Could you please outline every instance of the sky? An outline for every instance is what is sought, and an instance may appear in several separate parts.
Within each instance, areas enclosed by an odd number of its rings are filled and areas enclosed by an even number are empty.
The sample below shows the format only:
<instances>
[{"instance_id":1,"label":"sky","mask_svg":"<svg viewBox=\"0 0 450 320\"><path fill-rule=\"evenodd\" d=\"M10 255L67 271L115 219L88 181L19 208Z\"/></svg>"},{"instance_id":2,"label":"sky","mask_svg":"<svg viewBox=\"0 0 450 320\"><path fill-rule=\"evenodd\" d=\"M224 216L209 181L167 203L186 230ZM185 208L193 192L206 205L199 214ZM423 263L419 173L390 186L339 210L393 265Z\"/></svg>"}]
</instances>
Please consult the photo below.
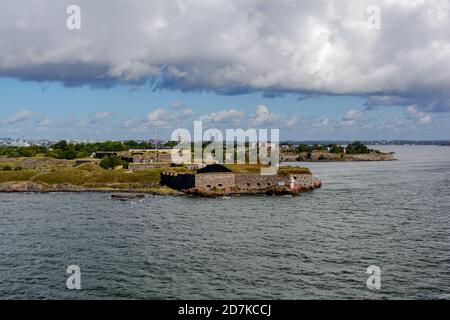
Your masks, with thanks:
<instances>
[{"instance_id":1,"label":"sky","mask_svg":"<svg viewBox=\"0 0 450 320\"><path fill-rule=\"evenodd\" d=\"M151 0L110 1L88 0L27 0L21 1L3 0L0 4L0 137L97 140L154 139L158 130L159 138L168 139L173 130L184 127L192 132L194 120L203 120L204 127L222 129L277 128L283 140L450 139L450 4L448 0L335 0L234 0ZM70 5L76 5L80 12L67 10ZM78 20L80 28L72 28Z\"/></svg>"}]
</instances>

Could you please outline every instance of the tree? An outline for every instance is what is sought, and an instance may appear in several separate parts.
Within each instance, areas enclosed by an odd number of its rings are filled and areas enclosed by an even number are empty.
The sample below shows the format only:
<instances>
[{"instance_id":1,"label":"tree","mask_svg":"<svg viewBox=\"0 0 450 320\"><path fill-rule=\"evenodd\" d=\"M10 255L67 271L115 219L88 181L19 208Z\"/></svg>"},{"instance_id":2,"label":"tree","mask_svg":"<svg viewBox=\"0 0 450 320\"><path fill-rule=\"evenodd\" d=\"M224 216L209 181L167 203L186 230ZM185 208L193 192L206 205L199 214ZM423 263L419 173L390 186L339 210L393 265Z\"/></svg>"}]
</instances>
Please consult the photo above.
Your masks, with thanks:
<instances>
[{"instance_id":1,"label":"tree","mask_svg":"<svg viewBox=\"0 0 450 320\"><path fill-rule=\"evenodd\" d=\"M309 152L310 150L309 146L305 144L300 144L298 149L299 153Z\"/></svg>"},{"instance_id":2,"label":"tree","mask_svg":"<svg viewBox=\"0 0 450 320\"><path fill-rule=\"evenodd\" d=\"M347 150L346 148L348 154L365 154L370 153L371 150L365 146L365 145L358 141L355 141L347 146Z\"/></svg>"},{"instance_id":3,"label":"tree","mask_svg":"<svg viewBox=\"0 0 450 320\"><path fill-rule=\"evenodd\" d=\"M54 149L66 150L68 146L67 142L64 140L58 142L53 145L52 146L53 150Z\"/></svg>"},{"instance_id":4,"label":"tree","mask_svg":"<svg viewBox=\"0 0 450 320\"><path fill-rule=\"evenodd\" d=\"M165 143L164 146L164 147L173 148L180 143L177 141L169 141Z\"/></svg>"},{"instance_id":5,"label":"tree","mask_svg":"<svg viewBox=\"0 0 450 320\"><path fill-rule=\"evenodd\" d=\"M330 146L329 144L330 152L333 153L338 154L343 152L343 148L340 146L336 144L331 144Z\"/></svg>"},{"instance_id":6,"label":"tree","mask_svg":"<svg viewBox=\"0 0 450 320\"><path fill-rule=\"evenodd\" d=\"M323 145L314 144L312 147L312 150L323 151L327 150L327 146Z\"/></svg>"},{"instance_id":7,"label":"tree","mask_svg":"<svg viewBox=\"0 0 450 320\"><path fill-rule=\"evenodd\" d=\"M77 155L75 151L71 149L69 149L63 152L63 158L68 160L72 160L77 158Z\"/></svg>"},{"instance_id":8,"label":"tree","mask_svg":"<svg viewBox=\"0 0 450 320\"><path fill-rule=\"evenodd\" d=\"M104 169L113 169L117 167L122 165L124 168L128 168L128 162L125 161L114 155L109 155L111 156L105 156L100 162L100 166Z\"/></svg>"}]
</instances>

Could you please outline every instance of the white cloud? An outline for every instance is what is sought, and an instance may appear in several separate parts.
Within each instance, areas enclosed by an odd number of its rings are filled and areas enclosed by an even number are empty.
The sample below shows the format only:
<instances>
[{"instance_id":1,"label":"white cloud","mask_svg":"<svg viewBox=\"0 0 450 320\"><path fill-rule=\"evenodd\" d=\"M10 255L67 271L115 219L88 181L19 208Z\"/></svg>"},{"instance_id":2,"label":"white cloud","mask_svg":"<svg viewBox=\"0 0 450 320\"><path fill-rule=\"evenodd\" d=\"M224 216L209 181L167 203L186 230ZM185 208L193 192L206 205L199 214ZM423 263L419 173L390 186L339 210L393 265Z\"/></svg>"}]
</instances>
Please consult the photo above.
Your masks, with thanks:
<instances>
[{"instance_id":1,"label":"white cloud","mask_svg":"<svg viewBox=\"0 0 450 320\"><path fill-rule=\"evenodd\" d=\"M320 117L318 121L318 125L323 126L328 126L330 121L329 122L329 118L325 116L321 116L323 117Z\"/></svg>"},{"instance_id":2,"label":"white cloud","mask_svg":"<svg viewBox=\"0 0 450 320\"><path fill-rule=\"evenodd\" d=\"M251 125L256 127L269 126L286 126L287 122L288 119L284 119L282 115L280 114L271 113L266 105L260 105L258 106L257 106L255 115L251 117L250 121Z\"/></svg>"},{"instance_id":3,"label":"white cloud","mask_svg":"<svg viewBox=\"0 0 450 320\"><path fill-rule=\"evenodd\" d=\"M182 111L182 116L186 118L187 118L191 117L195 115L195 112L191 109L187 109Z\"/></svg>"},{"instance_id":4,"label":"white cloud","mask_svg":"<svg viewBox=\"0 0 450 320\"><path fill-rule=\"evenodd\" d=\"M5 125L14 125L28 120L35 116L36 115L32 112L27 110L23 110L21 111L12 117L5 121Z\"/></svg>"},{"instance_id":5,"label":"white cloud","mask_svg":"<svg viewBox=\"0 0 450 320\"><path fill-rule=\"evenodd\" d=\"M361 122L364 118L364 113L360 111L355 109L350 109L352 110L347 111L343 117L341 117L340 122L341 125L346 126L352 126L359 122Z\"/></svg>"},{"instance_id":6,"label":"white cloud","mask_svg":"<svg viewBox=\"0 0 450 320\"><path fill-rule=\"evenodd\" d=\"M358 110L353 109L348 111L347 112L342 119L345 121L354 121L362 119L364 116L363 112L362 112Z\"/></svg>"},{"instance_id":7,"label":"white cloud","mask_svg":"<svg viewBox=\"0 0 450 320\"><path fill-rule=\"evenodd\" d=\"M237 93L249 91L352 94L389 96L416 102L420 109L450 111L450 94L447 89L450 82L450 53L449 2L445 0L394 1L390 0L362 0L246 1L234 0L192 1L164 0L123 2L119 0L110 0L107 7L98 6L94 1L78 0L82 15L82 29L73 33L65 28L65 9L72 1L27 1L26 5L9 1L0 2L2 21L0 27L0 75L38 81L59 80L69 85L92 84L108 86L116 82L150 82L153 86L185 90L213 90L226 93ZM366 25L368 5L379 5L382 16L381 30L370 30Z\"/></svg>"},{"instance_id":8,"label":"white cloud","mask_svg":"<svg viewBox=\"0 0 450 320\"><path fill-rule=\"evenodd\" d=\"M122 121L122 128L126 129L130 129L134 127L135 126L137 122L135 118L131 117L128 117Z\"/></svg>"},{"instance_id":9,"label":"white cloud","mask_svg":"<svg viewBox=\"0 0 450 320\"><path fill-rule=\"evenodd\" d=\"M113 115L109 112L97 112L92 114L87 117L89 118L80 121L80 126L83 127L92 127L97 128L106 124Z\"/></svg>"},{"instance_id":10,"label":"white cloud","mask_svg":"<svg viewBox=\"0 0 450 320\"><path fill-rule=\"evenodd\" d=\"M113 115L109 112L98 112L92 115L92 119L97 120L103 120L108 118L112 116Z\"/></svg>"},{"instance_id":11,"label":"white cloud","mask_svg":"<svg viewBox=\"0 0 450 320\"><path fill-rule=\"evenodd\" d=\"M236 124L240 123L245 116L245 113L241 111L234 109L230 109L228 110L224 110L205 115L201 117L200 116L200 120L206 123L212 123L226 125L232 124Z\"/></svg>"},{"instance_id":12,"label":"white cloud","mask_svg":"<svg viewBox=\"0 0 450 320\"><path fill-rule=\"evenodd\" d=\"M432 121L432 117L431 115L419 110L416 106L408 106L406 109L407 116L418 124L421 125L426 125L431 123Z\"/></svg>"},{"instance_id":13,"label":"white cloud","mask_svg":"<svg viewBox=\"0 0 450 320\"><path fill-rule=\"evenodd\" d=\"M46 118L42 119L36 123L36 126L40 128L44 128L49 126L53 124L53 119L49 118Z\"/></svg>"},{"instance_id":14,"label":"white cloud","mask_svg":"<svg viewBox=\"0 0 450 320\"><path fill-rule=\"evenodd\" d=\"M184 107L184 104L183 103L178 101L175 101L171 103L171 107L176 110L180 109Z\"/></svg>"},{"instance_id":15,"label":"white cloud","mask_svg":"<svg viewBox=\"0 0 450 320\"><path fill-rule=\"evenodd\" d=\"M266 105L260 105L256 107L255 113L246 113L242 111L234 109L223 110L204 115L198 119L201 120L207 125L212 124L218 125L222 127L235 128L287 128L294 127L299 124L301 119L299 117L292 115L285 115L278 113L272 113Z\"/></svg>"},{"instance_id":16,"label":"white cloud","mask_svg":"<svg viewBox=\"0 0 450 320\"><path fill-rule=\"evenodd\" d=\"M120 79L124 81L129 81L138 80L144 77L158 76L160 73L160 68L150 65L144 62L138 61L126 61L122 63L109 69L106 74L111 77Z\"/></svg>"},{"instance_id":17,"label":"white cloud","mask_svg":"<svg viewBox=\"0 0 450 320\"><path fill-rule=\"evenodd\" d=\"M173 115L166 110L162 108L158 108L148 113L146 120L146 121L149 125L162 126L166 126L172 121L173 117Z\"/></svg>"}]
</instances>

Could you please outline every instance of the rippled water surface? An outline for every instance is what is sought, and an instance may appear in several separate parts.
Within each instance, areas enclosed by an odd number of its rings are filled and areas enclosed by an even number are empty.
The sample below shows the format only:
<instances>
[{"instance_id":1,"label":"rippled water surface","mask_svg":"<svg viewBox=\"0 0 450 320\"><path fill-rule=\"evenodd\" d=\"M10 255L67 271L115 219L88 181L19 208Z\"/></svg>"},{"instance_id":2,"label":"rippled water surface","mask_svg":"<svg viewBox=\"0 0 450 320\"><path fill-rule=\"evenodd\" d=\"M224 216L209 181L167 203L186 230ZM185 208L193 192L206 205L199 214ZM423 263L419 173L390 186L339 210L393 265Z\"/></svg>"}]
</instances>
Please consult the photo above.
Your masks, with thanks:
<instances>
[{"instance_id":1,"label":"rippled water surface","mask_svg":"<svg viewBox=\"0 0 450 320\"><path fill-rule=\"evenodd\" d=\"M383 148L396 151L399 162L317 163L307 164L324 182L322 189L293 198L256 196L225 199L207 199L184 197L149 196L139 201L121 202L110 200L110 194L83 193L29 194L0 194L0 299L31 298L84 299L124 298L149 299L180 298L190 299L211 298L326 299L330 298L349 299L450 298L450 148L397 146ZM81 266L82 291L66 290L66 267L72 264ZM381 291L371 291L366 288L366 267L377 264L382 270Z\"/></svg>"}]
</instances>

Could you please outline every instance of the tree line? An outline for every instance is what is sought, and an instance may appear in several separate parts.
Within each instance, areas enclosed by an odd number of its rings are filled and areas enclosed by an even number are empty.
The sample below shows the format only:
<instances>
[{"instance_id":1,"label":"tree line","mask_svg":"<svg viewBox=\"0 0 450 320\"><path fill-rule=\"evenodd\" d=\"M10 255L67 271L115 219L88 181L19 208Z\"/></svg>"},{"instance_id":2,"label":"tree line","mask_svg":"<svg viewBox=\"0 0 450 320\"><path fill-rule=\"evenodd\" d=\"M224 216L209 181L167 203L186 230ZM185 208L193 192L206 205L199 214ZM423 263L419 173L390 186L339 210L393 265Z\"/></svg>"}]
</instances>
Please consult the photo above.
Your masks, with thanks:
<instances>
[{"instance_id":1,"label":"tree line","mask_svg":"<svg viewBox=\"0 0 450 320\"><path fill-rule=\"evenodd\" d=\"M300 144L298 148L298 153L310 153L314 151L328 151L332 153L338 154L343 153L345 148L346 154L366 154L372 152L373 150L369 148L359 141L355 141L355 142L348 144L347 147L342 147L341 145L335 144L322 145L314 144L310 146L306 144Z\"/></svg>"},{"instance_id":2,"label":"tree line","mask_svg":"<svg viewBox=\"0 0 450 320\"><path fill-rule=\"evenodd\" d=\"M111 151L115 152L126 151L130 149L152 149L156 146L150 142L138 142L131 140L122 142L114 141L110 141L91 143L69 143L65 140L62 140L48 147L34 145L26 147L16 147L8 146L0 148L0 156L15 157L13 158L24 157L48 157L71 160L79 158L90 157L95 151Z\"/></svg>"}]
</instances>

